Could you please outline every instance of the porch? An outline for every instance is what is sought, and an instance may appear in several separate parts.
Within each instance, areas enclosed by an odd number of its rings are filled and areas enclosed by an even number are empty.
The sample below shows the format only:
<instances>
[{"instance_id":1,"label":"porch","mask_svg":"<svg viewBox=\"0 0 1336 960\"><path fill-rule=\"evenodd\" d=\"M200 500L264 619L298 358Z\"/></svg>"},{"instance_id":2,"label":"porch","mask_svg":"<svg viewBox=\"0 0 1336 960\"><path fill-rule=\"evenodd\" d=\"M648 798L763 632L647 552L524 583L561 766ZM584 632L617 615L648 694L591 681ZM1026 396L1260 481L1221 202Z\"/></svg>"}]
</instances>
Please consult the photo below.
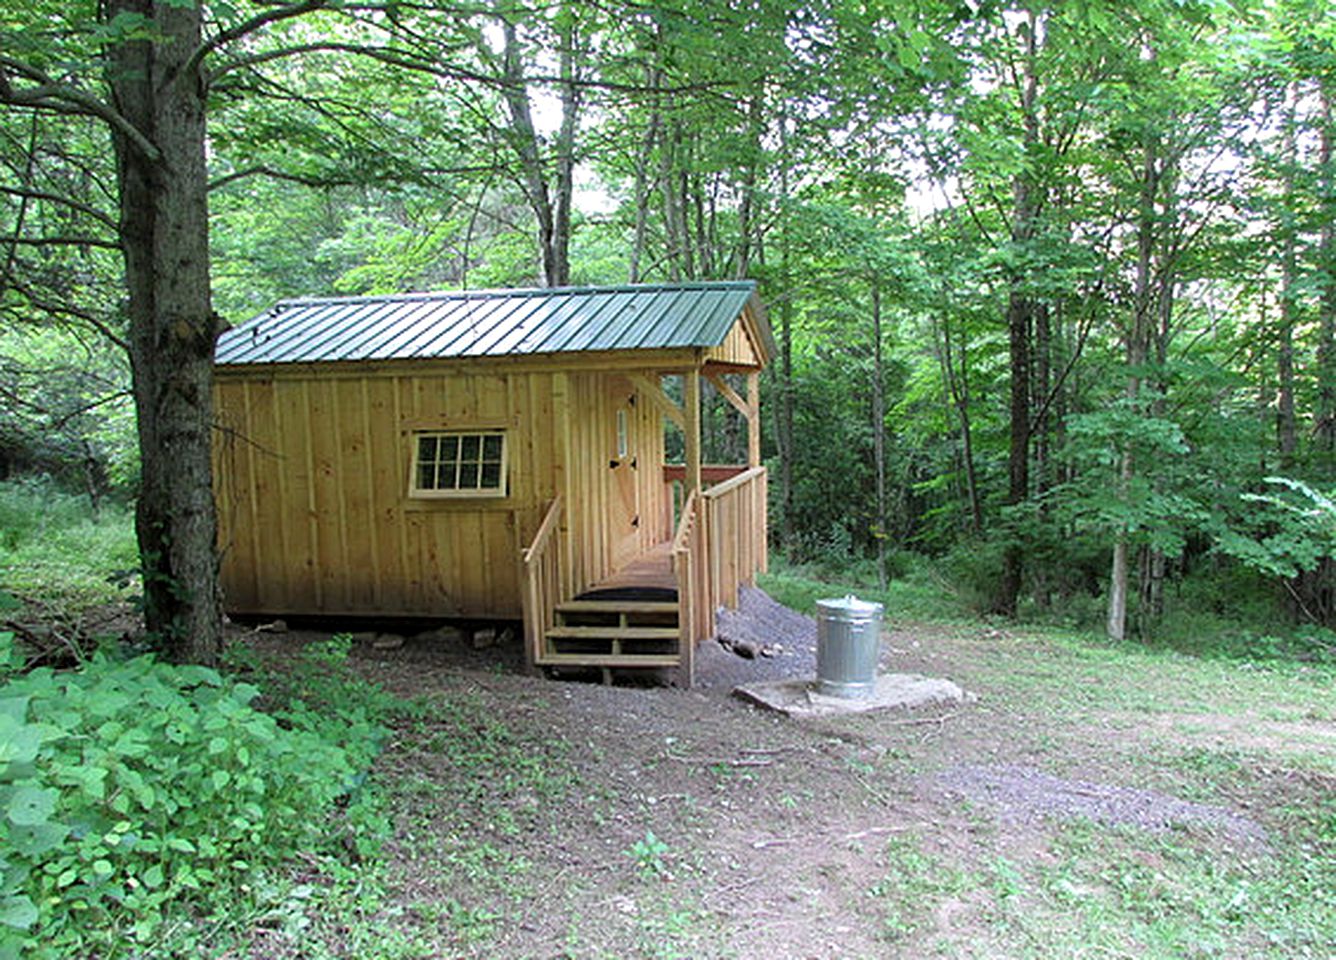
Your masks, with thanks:
<instances>
[{"instance_id":1,"label":"porch","mask_svg":"<svg viewBox=\"0 0 1336 960\"><path fill-rule=\"evenodd\" d=\"M664 484L679 491L665 500L675 514L672 539L660 542L595 583L577 584L570 575L569 540L561 497L554 498L531 544L522 554L526 661L534 668L591 668L604 670L605 680L614 669L674 670L679 685L692 686L695 645L714 634L716 609L736 606L740 584L754 584L756 573L766 570L766 469L762 466L698 466L701 487L687 488L688 467L668 465L664 469Z\"/></svg>"}]
</instances>

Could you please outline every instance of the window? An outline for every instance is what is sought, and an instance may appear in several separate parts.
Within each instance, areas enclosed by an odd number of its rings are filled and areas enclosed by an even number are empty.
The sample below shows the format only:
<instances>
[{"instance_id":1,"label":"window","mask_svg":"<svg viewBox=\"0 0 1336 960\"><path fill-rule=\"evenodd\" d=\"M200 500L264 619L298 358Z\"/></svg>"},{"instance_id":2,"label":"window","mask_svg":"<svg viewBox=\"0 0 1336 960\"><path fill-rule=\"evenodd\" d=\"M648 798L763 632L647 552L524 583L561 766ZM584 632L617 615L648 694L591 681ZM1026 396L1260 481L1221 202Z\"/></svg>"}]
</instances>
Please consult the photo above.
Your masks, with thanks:
<instances>
[{"instance_id":1,"label":"window","mask_svg":"<svg viewBox=\"0 0 1336 960\"><path fill-rule=\"evenodd\" d=\"M620 407L616 412L616 445L617 451L616 455L618 459L625 459L628 454L628 422L627 411Z\"/></svg>"},{"instance_id":2,"label":"window","mask_svg":"<svg viewBox=\"0 0 1336 960\"><path fill-rule=\"evenodd\" d=\"M414 435L415 446L412 473L411 495L425 497L505 496L506 461L505 436L503 432L481 432L419 433Z\"/></svg>"}]
</instances>

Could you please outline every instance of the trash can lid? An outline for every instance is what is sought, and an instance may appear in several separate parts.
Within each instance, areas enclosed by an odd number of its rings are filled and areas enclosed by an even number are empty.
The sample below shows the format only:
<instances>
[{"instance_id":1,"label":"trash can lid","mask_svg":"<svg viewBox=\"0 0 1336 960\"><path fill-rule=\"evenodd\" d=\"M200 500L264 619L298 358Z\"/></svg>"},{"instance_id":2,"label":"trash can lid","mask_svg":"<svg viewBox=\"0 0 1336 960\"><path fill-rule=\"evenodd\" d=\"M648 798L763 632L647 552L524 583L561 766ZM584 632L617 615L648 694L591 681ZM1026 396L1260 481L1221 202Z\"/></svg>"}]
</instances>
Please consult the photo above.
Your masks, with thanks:
<instances>
[{"instance_id":1,"label":"trash can lid","mask_svg":"<svg viewBox=\"0 0 1336 960\"><path fill-rule=\"evenodd\" d=\"M819 615L829 619L858 620L869 619L882 616L883 604L860 600L851 593L842 598L816 600Z\"/></svg>"}]
</instances>

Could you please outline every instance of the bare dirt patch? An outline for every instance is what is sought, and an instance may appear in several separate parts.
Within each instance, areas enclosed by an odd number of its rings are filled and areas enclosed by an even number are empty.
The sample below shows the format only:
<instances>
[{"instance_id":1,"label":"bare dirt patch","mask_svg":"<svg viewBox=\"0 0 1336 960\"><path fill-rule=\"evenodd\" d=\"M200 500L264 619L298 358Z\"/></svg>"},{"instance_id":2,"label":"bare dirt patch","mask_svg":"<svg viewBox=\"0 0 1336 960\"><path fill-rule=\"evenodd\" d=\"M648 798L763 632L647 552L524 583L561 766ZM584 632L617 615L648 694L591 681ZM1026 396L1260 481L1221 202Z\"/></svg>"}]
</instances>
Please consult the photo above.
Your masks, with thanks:
<instances>
[{"instance_id":1,"label":"bare dirt patch","mask_svg":"<svg viewBox=\"0 0 1336 960\"><path fill-rule=\"evenodd\" d=\"M779 655L744 660L722 649L702 650L701 688L691 690L555 682L520 675L518 650L412 636L395 649L358 644L353 661L365 676L399 695L433 704L436 713L396 729L377 774L394 799L396 832L391 848L392 898L377 921L420 947L394 956L517 958L862 958L950 956L1089 955L1087 940L1127 956L1190 956L1178 932L1138 934L1116 907L1082 912L1106 893L1100 868L1079 876L1062 838L1067 817L1122 824L1115 841L1131 860L1117 882L1134 882L1144 863L1165 862L1150 889L1174 866L1162 850L1161 828L1187 822L1194 829L1171 834L1188 856L1211 860L1224 845L1256 846L1256 836L1284 824L1271 810L1310 801L1314 788L1286 772L1246 789L1217 790L1208 777L1188 784L1211 799L1176 795L1186 775L1178 768L1161 771L1106 734L1117 707L1064 711L1038 697L1016 698L1001 684L1018 649L1059 665L1064 654L1041 641L938 626L899 625L886 636L885 666L952 678L983 696L912 726L878 714L796 722L730 698L733 683L812 673L811 623L761 597L743 598ZM1242 921L1221 920L1219 956L1251 956L1256 933ZM273 657L321 633L254 637ZM1274 869L1263 857L1248 867L1254 888ZM299 943L282 950L271 941L257 956L301 956ZM1199 927L1205 922L1188 902L1174 908Z\"/></svg>"}]
</instances>

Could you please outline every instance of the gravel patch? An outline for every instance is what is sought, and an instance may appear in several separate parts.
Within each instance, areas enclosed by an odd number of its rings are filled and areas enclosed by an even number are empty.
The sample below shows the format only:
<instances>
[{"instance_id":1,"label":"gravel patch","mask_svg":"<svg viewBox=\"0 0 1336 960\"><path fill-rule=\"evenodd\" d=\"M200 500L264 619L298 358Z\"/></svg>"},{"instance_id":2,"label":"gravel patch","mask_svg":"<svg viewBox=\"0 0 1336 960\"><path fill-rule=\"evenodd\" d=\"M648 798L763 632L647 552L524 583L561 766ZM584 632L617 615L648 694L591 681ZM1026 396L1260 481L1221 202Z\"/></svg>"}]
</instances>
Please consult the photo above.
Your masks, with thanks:
<instances>
[{"instance_id":1,"label":"gravel patch","mask_svg":"<svg viewBox=\"0 0 1336 960\"><path fill-rule=\"evenodd\" d=\"M1047 818L1084 818L1112 826L1129 825L1160 832L1175 826L1199 825L1215 829L1233 838L1265 842L1266 834L1260 825L1225 808L1189 802L1152 791L1061 779L1031 767L1012 765L956 765L937 776L933 782L945 791L992 809L1004 822L1028 825Z\"/></svg>"},{"instance_id":2,"label":"gravel patch","mask_svg":"<svg viewBox=\"0 0 1336 960\"><path fill-rule=\"evenodd\" d=\"M743 585L739 592L739 604L737 610L721 609L716 619L716 639L701 644L696 651L695 681L697 688L730 691L735 687L755 682L814 676L816 660L816 623L814 619L783 606L759 588ZM756 655L750 658L738 655L735 651L749 648Z\"/></svg>"}]
</instances>

